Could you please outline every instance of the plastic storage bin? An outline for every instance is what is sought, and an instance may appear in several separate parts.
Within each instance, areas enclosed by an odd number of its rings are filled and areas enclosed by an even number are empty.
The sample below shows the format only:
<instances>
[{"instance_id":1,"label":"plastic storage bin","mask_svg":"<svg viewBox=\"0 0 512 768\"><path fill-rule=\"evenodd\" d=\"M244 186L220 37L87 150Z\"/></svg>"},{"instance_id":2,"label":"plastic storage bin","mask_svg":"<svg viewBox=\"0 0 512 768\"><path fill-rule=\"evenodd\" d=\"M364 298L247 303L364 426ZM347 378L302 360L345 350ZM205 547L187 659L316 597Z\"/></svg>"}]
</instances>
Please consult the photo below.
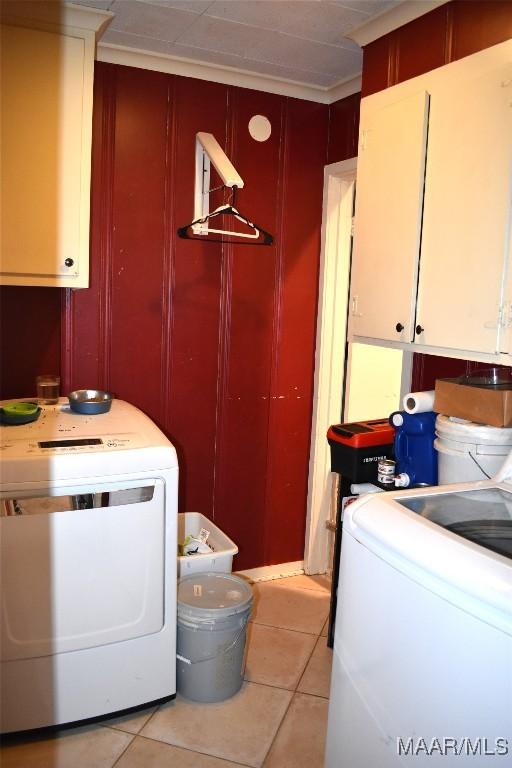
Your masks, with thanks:
<instances>
[{"instance_id":1,"label":"plastic storage bin","mask_svg":"<svg viewBox=\"0 0 512 768\"><path fill-rule=\"evenodd\" d=\"M182 578L190 574L208 572L231 573L233 556L238 553L238 548L235 543L204 515L196 512L187 512L178 514L178 543L182 544L187 535L197 535L202 528L209 530L210 534L207 544L214 550L210 553L178 556L178 578Z\"/></svg>"},{"instance_id":2,"label":"plastic storage bin","mask_svg":"<svg viewBox=\"0 0 512 768\"><path fill-rule=\"evenodd\" d=\"M393 426L389 424L389 418L374 420L339 424L330 426L327 436L331 451L331 472L337 472L354 483L369 482L375 482L377 478L377 466L379 459L393 458L393 443L395 431Z\"/></svg>"}]
</instances>

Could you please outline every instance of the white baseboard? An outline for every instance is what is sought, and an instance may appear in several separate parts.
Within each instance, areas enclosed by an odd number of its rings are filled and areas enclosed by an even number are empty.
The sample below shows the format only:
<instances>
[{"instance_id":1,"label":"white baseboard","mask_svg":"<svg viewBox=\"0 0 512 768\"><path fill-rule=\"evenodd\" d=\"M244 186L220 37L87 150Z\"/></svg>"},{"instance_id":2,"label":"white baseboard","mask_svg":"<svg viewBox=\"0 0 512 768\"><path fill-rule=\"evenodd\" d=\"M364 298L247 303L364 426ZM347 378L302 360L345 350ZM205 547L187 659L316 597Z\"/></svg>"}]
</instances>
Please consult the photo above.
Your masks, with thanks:
<instances>
[{"instance_id":1,"label":"white baseboard","mask_svg":"<svg viewBox=\"0 0 512 768\"><path fill-rule=\"evenodd\" d=\"M304 574L304 561L296 561L275 565L264 566L242 571L237 571L236 574L242 576L254 582L266 581L291 576L300 575Z\"/></svg>"}]
</instances>

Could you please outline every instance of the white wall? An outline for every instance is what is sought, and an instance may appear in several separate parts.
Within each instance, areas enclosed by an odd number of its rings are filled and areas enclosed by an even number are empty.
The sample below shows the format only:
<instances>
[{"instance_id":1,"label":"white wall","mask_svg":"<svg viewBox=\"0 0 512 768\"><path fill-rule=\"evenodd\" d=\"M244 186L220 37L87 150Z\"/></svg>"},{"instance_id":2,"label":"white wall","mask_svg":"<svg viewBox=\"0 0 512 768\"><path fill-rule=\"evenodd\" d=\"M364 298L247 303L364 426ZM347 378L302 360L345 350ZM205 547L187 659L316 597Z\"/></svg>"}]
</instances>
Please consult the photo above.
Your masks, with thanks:
<instances>
[{"instance_id":1,"label":"white wall","mask_svg":"<svg viewBox=\"0 0 512 768\"><path fill-rule=\"evenodd\" d=\"M344 421L356 421L383 418L400 407L400 398L402 371L402 351L357 343L350 344L346 403Z\"/></svg>"}]
</instances>

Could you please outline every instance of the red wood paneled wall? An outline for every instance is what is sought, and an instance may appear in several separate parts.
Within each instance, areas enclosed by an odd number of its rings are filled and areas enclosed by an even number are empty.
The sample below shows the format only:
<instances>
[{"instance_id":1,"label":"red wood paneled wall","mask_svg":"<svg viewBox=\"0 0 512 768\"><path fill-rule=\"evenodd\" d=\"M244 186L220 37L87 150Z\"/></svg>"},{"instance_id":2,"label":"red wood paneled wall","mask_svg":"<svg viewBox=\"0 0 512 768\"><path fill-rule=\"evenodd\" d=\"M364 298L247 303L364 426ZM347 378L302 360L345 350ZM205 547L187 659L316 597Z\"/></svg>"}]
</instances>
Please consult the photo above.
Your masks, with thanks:
<instances>
[{"instance_id":1,"label":"red wood paneled wall","mask_svg":"<svg viewBox=\"0 0 512 768\"><path fill-rule=\"evenodd\" d=\"M238 569L303 559L311 412L323 176L328 136L328 106L273 95L126 67L98 63L95 76L91 264L91 288L67 293L62 367L65 389L93 386L109 389L143 409L176 444L181 465L180 510L198 510L213 518L239 545ZM227 151L246 184L237 199L238 208L276 237L272 247L209 244L178 239L175 228L192 220L195 152L195 133L200 130L212 132ZM248 122L255 113L267 116L272 126L271 138L262 144L249 137Z\"/></svg>"},{"instance_id":2,"label":"red wood paneled wall","mask_svg":"<svg viewBox=\"0 0 512 768\"><path fill-rule=\"evenodd\" d=\"M24 287L2 288L2 397L33 395L35 375L45 371L61 372L64 392L81 386L103 386L142 407L177 445L181 467L180 508L210 515L239 543L238 569L302 559L303 551L311 414L323 165L357 155L359 94L327 107L268 94L114 65L98 64L95 83L91 253L91 288L77 291ZM365 47L362 91L365 95L506 39L512 34L511 0L454 0ZM223 246L178 240L175 228L191 220L195 132L212 131L231 156L247 185L238 196L238 207L275 235L275 247ZM477 364L416 354L413 388L430 387L436 376L463 373ZM260 144L248 137L247 122L254 113L266 114L273 126L270 140Z\"/></svg>"},{"instance_id":3,"label":"red wood paneled wall","mask_svg":"<svg viewBox=\"0 0 512 768\"><path fill-rule=\"evenodd\" d=\"M0 397L4 399L25 396L36 396L36 376L43 373L60 373L61 327L60 320L62 290L55 288L2 286L0 290Z\"/></svg>"},{"instance_id":4,"label":"red wood paneled wall","mask_svg":"<svg viewBox=\"0 0 512 768\"><path fill-rule=\"evenodd\" d=\"M503 41L512 37L512 0L454 0L424 15L366 46L364 50L362 88L362 96L368 95ZM412 390L430 389L438 377L458 376L489 365L429 355L414 354Z\"/></svg>"},{"instance_id":5,"label":"red wood paneled wall","mask_svg":"<svg viewBox=\"0 0 512 768\"><path fill-rule=\"evenodd\" d=\"M367 45L364 49L362 84L362 95L365 96L454 61L506 40L512 37L512 0L452 0Z\"/></svg>"},{"instance_id":6,"label":"red wood paneled wall","mask_svg":"<svg viewBox=\"0 0 512 768\"><path fill-rule=\"evenodd\" d=\"M329 108L329 127L328 164L356 157L358 153L358 142L360 107L361 93L356 93L331 104Z\"/></svg>"},{"instance_id":7,"label":"red wood paneled wall","mask_svg":"<svg viewBox=\"0 0 512 768\"><path fill-rule=\"evenodd\" d=\"M78 387L101 386L138 405L154 419L176 444L180 462L180 510L198 510L210 516L236 540L241 550L236 566L242 568L303 559L311 414L319 250L324 165L356 155L359 112L359 94L327 106L267 94L114 65L98 64L95 77L90 289L75 291L22 287L2 288L2 398L34 395L36 374L48 371L62 373L62 393ZM275 247L208 245L176 238L176 228L192 218L195 133L199 130L212 131L234 161L247 185L239 194L238 207L275 235ZM252 141L246 128L251 115L264 113L272 123L272 136L265 144Z\"/></svg>"}]
</instances>

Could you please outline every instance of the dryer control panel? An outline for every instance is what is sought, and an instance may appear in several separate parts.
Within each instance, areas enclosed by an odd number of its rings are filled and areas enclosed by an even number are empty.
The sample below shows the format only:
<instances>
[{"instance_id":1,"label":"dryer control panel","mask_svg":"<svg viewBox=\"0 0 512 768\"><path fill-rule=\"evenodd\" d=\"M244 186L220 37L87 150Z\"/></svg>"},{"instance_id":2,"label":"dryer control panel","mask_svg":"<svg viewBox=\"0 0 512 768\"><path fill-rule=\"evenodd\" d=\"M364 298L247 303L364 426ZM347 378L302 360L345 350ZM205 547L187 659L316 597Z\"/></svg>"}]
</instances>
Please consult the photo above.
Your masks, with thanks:
<instances>
[{"instance_id":1,"label":"dryer control panel","mask_svg":"<svg viewBox=\"0 0 512 768\"><path fill-rule=\"evenodd\" d=\"M96 415L83 415L72 412L66 399L61 398L58 404L42 407L38 420L25 424L0 427L0 457L2 461L2 477L0 483L0 492L7 490L7 486L14 484L83 477L107 477L177 467L177 459L174 447L150 419L138 409L123 401L114 398L110 412Z\"/></svg>"},{"instance_id":2,"label":"dryer control panel","mask_svg":"<svg viewBox=\"0 0 512 768\"><path fill-rule=\"evenodd\" d=\"M60 456L69 454L99 452L143 448L148 444L143 440L141 435L131 434L119 434L103 435L99 437L65 437L61 438L56 436L49 439L16 439L14 435L12 439L4 440L0 446L1 455L5 458L17 458L35 456Z\"/></svg>"}]
</instances>

